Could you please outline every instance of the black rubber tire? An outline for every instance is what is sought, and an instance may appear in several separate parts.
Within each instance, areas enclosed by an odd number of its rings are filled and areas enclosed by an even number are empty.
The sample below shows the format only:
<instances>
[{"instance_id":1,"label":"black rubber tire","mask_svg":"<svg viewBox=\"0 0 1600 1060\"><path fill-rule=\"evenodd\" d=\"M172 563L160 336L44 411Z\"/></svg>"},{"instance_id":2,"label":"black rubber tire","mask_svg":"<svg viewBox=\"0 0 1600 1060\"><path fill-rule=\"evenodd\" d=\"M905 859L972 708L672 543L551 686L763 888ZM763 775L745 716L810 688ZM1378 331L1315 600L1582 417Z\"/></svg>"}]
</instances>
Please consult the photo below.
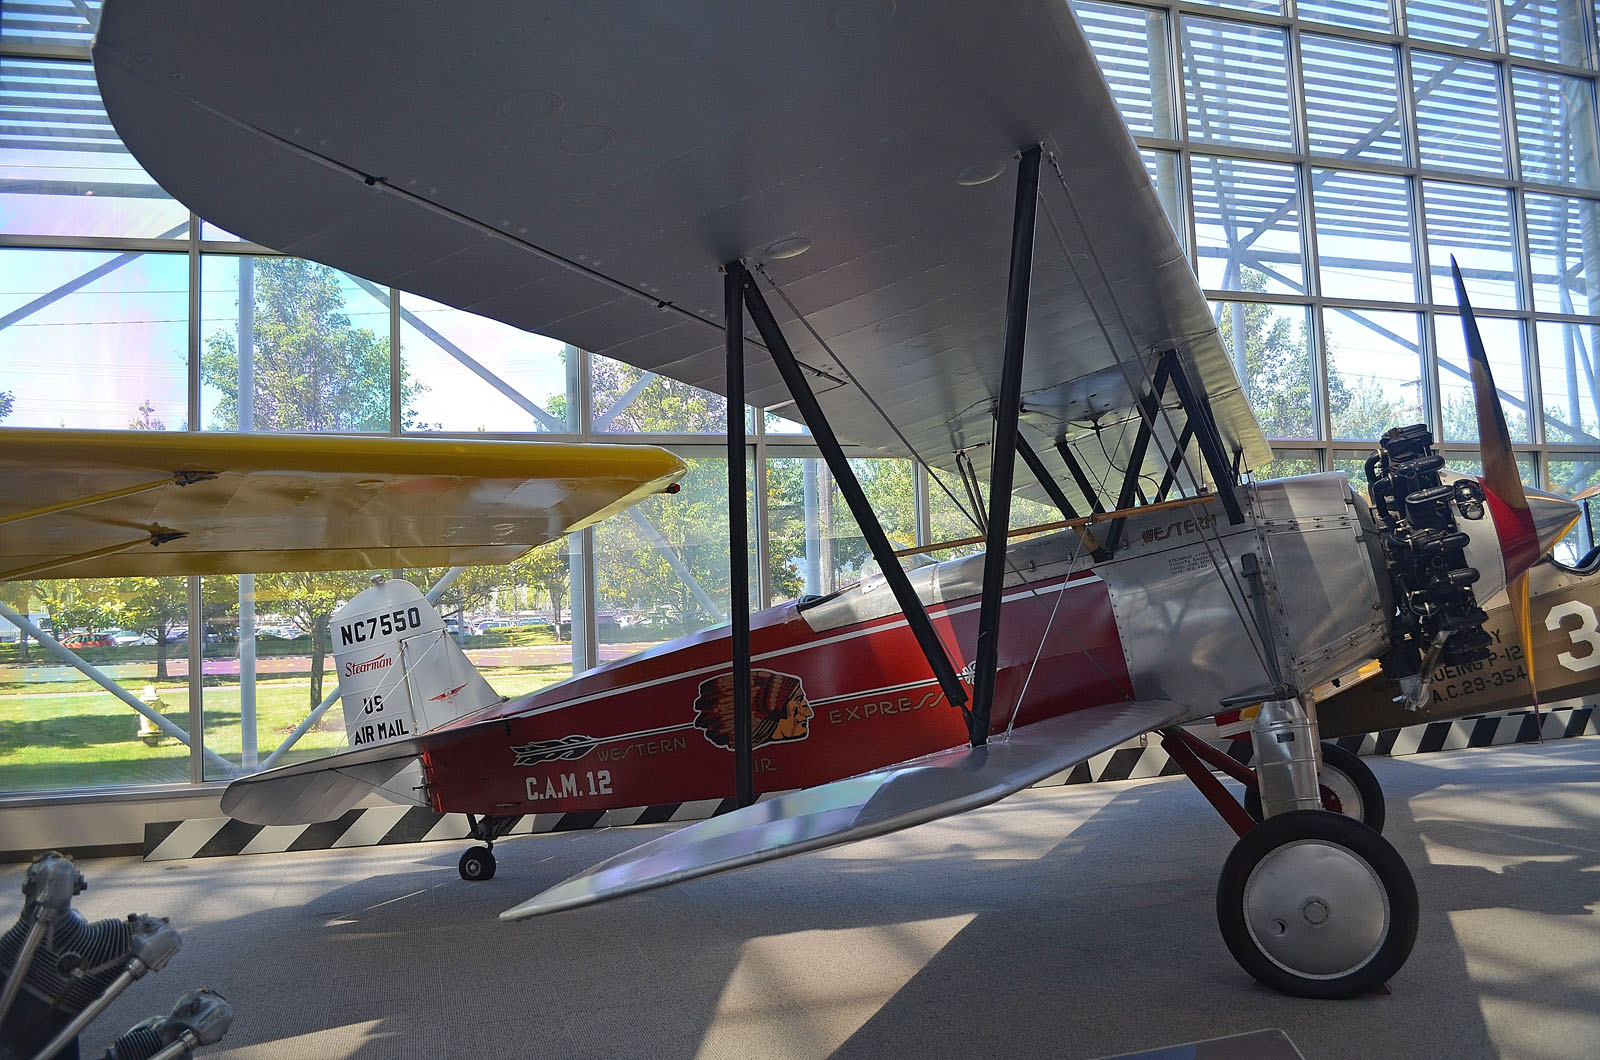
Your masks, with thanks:
<instances>
[{"instance_id":1,"label":"black rubber tire","mask_svg":"<svg viewBox=\"0 0 1600 1060\"><path fill-rule=\"evenodd\" d=\"M494 855L488 847L481 846L471 848L462 855L458 864L458 868L461 878L468 881L477 882L485 881L493 878L497 867Z\"/></svg>"},{"instance_id":2,"label":"black rubber tire","mask_svg":"<svg viewBox=\"0 0 1600 1060\"><path fill-rule=\"evenodd\" d=\"M1217 889L1217 918L1225 943L1239 965L1260 983L1291 996L1323 999L1353 997L1381 987L1403 966L1414 944L1420 917L1415 883L1402 858L1381 835L1351 817L1325 811L1299 810L1268 818L1238 841L1224 864ZM1283 940L1267 952L1252 923ZM1303 955L1314 961L1335 961L1326 968L1293 967L1290 962ZM1336 954L1340 948L1353 952L1348 965L1338 965ZM1273 914L1298 908L1301 919ZM1363 902L1381 896L1381 909Z\"/></svg>"},{"instance_id":3,"label":"black rubber tire","mask_svg":"<svg viewBox=\"0 0 1600 1060\"><path fill-rule=\"evenodd\" d=\"M1321 745L1324 778L1330 773L1339 775L1342 782L1359 794L1361 809L1360 821L1375 831L1382 832L1386 819L1386 807L1384 795L1376 776L1362 758L1335 743L1324 741ZM1260 796L1257 788L1251 787L1245 791L1243 802L1246 812L1259 823L1263 818ZM1324 785L1323 792L1325 808L1354 817L1349 808L1341 803L1337 808L1330 804L1328 787Z\"/></svg>"}]
</instances>

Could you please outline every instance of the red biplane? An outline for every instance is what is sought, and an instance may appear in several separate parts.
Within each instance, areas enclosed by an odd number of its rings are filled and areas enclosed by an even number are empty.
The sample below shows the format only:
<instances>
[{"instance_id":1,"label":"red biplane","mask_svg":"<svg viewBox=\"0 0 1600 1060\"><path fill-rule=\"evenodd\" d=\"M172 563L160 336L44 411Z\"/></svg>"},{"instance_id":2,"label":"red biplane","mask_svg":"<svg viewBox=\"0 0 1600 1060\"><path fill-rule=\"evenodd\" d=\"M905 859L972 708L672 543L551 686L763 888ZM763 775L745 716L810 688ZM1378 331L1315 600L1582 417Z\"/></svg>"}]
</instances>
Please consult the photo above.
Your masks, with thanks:
<instances>
[{"instance_id":1,"label":"red biplane","mask_svg":"<svg viewBox=\"0 0 1600 1060\"><path fill-rule=\"evenodd\" d=\"M1490 652L1481 601L1522 577L1574 520L1572 503L1523 492L1480 344L1471 342L1486 467L1482 479L1447 474L1423 427L1392 431L1368 467L1368 497L1339 473L1257 482L1270 453L1176 236L1068 5L1020 0L572 6L531 10L347 2L281 15L261 6L106 3L94 55L105 105L129 149L169 192L229 232L726 394L730 409L731 623L510 702L495 702L405 586L387 582L357 597L334 619L341 678L358 745L340 755L234 782L224 805L248 821L284 822L334 817L376 787L417 788L435 810L465 812L489 845L519 816L726 798L744 807L656 840L505 913L510 919L561 909L914 824L989 802L1152 730L1242 835L1223 868L1217 908L1228 947L1256 978L1296 995L1345 996L1385 982L1411 951L1418 901L1405 864L1375 829L1322 808L1314 688L1376 659L1418 705L1438 664L1470 665ZM803 418L864 532L879 571L846 591L747 616L743 409L746 402ZM904 571L854 479L834 428L851 442L986 486L984 555ZM1259 702L1252 726L1263 820L1257 825L1210 772L1229 765L1181 724ZM1066 529L1019 543L1007 539L1017 456L1032 476L1020 491L1060 507ZM462 858L464 877L493 873L487 845Z\"/></svg>"}]
</instances>

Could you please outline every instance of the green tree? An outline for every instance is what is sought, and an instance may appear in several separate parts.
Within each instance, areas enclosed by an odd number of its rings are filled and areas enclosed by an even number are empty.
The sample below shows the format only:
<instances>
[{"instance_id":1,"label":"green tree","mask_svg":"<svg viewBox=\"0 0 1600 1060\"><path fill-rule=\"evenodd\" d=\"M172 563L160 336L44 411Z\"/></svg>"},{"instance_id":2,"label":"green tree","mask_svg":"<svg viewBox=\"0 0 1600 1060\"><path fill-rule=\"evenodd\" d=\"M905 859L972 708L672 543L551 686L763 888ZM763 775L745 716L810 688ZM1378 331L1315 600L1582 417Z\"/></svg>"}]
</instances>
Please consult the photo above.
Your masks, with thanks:
<instances>
[{"instance_id":1,"label":"green tree","mask_svg":"<svg viewBox=\"0 0 1600 1060\"><path fill-rule=\"evenodd\" d=\"M335 269L299 259L273 258L255 260L252 367L254 417L250 429L303 432L377 432L389 429L390 361L387 338L353 325L345 311L345 295ZM257 598L310 633L312 643L311 704L320 704L324 661L328 647L327 618L346 600L367 585L367 575L355 572L274 574L257 577ZM202 380L221 394L211 422L215 429L237 428L239 409L238 374L240 352L235 334L220 328L207 339L201 365ZM423 383L401 379L402 420L409 426L414 418L410 404L425 390Z\"/></svg>"},{"instance_id":2,"label":"green tree","mask_svg":"<svg viewBox=\"0 0 1600 1060\"><path fill-rule=\"evenodd\" d=\"M635 510L648 523L648 532L633 513L622 514L597 528L597 595L602 609L624 609L652 615L666 624L688 630L719 621L727 614L729 596L726 461L719 459L692 459L678 494L648 497ZM690 577L685 578L674 564L674 559Z\"/></svg>"},{"instance_id":3,"label":"green tree","mask_svg":"<svg viewBox=\"0 0 1600 1060\"><path fill-rule=\"evenodd\" d=\"M1391 428L1417 422L1416 409L1387 397L1375 379L1359 378L1351 384L1336 376L1330 382L1330 395L1332 422L1335 437L1368 443L1375 448L1377 439Z\"/></svg>"},{"instance_id":4,"label":"green tree","mask_svg":"<svg viewBox=\"0 0 1600 1060\"><path fill-rule=\"evenodd\" d=\"M25 617L30 617L33 602L37 595L36 582L29 580L0 582L0 600ZM30 638L26 631L19 630L18 661L26 663L29 659L29 646Z\"/></svg>"},{"instance_id":5,"label":"green tree","mask_svg":"<svg viewBox=\"0 0 1600 1060\"><path fill-rule=\"evenodd\" d=\"M340 572L283 572L256 575L256 600L258 609L279 614L310 635L311 660L309 702L313 709L322 702L325 660L331 647L328 624L333 613L352 597L369 586L372 580L371 572L344 571Z\"/></svg>"},{"instance_id":6,"label":"green tree","mask_svg":"<svg viewBox=\"0 0 1600 1060\"><path fill-rule=\"evenodd\" d=\"M1455 389L1446 393L1442 402L1443 440L1474 442L1479 440L1479 428L1475 398L1470 390ZM1513 442L1526 442L1529 436L1526 412L1507 404L1505 400L1505 391L1500 389L1501 407L1507 426L1508 434Z\"/></svg>"},{"instance_id":7,"label":"green tree","mask_svg":"<svg viewBox=\"0 0 1600 1060\"><path fill-rule=\"evenodd\" d=\"M254 422L250 427L259 430L324 432L389 430L390 362L387 339L367 329L354 327L345 312L345 295L334 269L296 258L268 258L255 261L253 378ZM238 427L238 351L236 335L221 328L207 339L201 367L202 380L221 394L211 424L218 430ZM415 416L409 407L425 389L423 383L401 379L402 419L409 427Z\"/></svg>"},{"instance_id":8,"label":"green tree","mask_svg":"<svg viewBox=\"0 0 1600 1060\"><path fill-rule=\"evenodd\" d=\"M443 614L478 611L491 603L497 594L508 582L509 567L501 565L468 567L456 578L438 600L436 607ZM405 572L405 577L425 593L447 573L449 568L436 567L411 569Z\"/></svg>"},{"instance_id":9,"label":"green tree","mask_svg":"<svg viewBox=\"0 0 1600 1060\"><path fill-rule=\"evenodd\" d=\"M156 679L163 682L169 679L168 668L169 634L173 628L187 625L187 609L188 597L186 579L179 577L134 577L115 579L113 593L118 606L118 622L125 628L150 633L156 640Z\"/></svg>"},{"instance_id":10,"label":"green tree","mask_svg":"<svg viewBox=\"0 0 1600 1060\"><path fill-rule=\"evenodd\" d=\"M641 369L603 357L591 357L591 405L597 418L613 413L608 429L609 433L724 433L727 422L727 402L725 397L658 375L621 406L616 408L645 374ZM559 395L549 402L551 414L565 416L565 396Z\"/></svg>"},{"instance_id":11,"label":"green tree","mask_svg":"<svg viewBox=\"0 0 1600 1060\"><path fill-rule=\"evenodd\" d=\"M648 520L653 533L647 533L630 514L616 517L597 529L597 548L602 554L597 568L599 604L604 609L626 608L689 629L720 620L726 612L730 578L727 572L728 525L725 460L690 460L690 470L677 494L647 499L637 510ZM665 377L648 378L640 369L602 357L593 357L590 367L592 403L596 418L608 417L610 433L672 434L725 432L727 401L723 397ZM545 558L541 584L547 593L566 592L569 584L564 554L559 564ZM662 539L695 583L686 582L657 543ZM565 395L555 395L547 405L554 415L566 414Z\"/></svg>"},{"instance_id":12,"label":"green tree","mask_svg":"<svg viewBox=\"0 0 1600 1060\"><path fill-rule=\"evenodd\" d=\"M103 582L89 579L65 579L35 582L33 596L42 603L51 620L52 628L57 640L68 631L81 628L92 632L114 626L114 608L109 604L107 587Z\"/></svg>"},{"instance_id":13,"label":"green tree","mask_svg":"<svg viewBox=\"0 0 1600 1060\"><path fill-rule=\"evenodd\" d=\"M794 598L803 592L806 560L804 494L805 461L797 459L778 459L768 461L768 490L770 578L774 599ZM855 579L871 552L831 473L821 460L814 461L818 480L817 520L824 571L820 589L826 591ZM915 463L906 459L857 458L850 462L853 471L892 545L901 548L915 545ZM950 504L937 485L933 483L930 528L934 542L967 537L978 533L972 521ZM1019 497L1013 497L1012 523L1014 527L1051 521L1060 517L1056 510Z\"/></svg>"},{"instance_id":14,"label":"green tree","mask_svg":"<svg viewBox=\"0 0 1600 1060\"><path fill-rule=\"evenodd\" d=\"M1298 321L1281 314L1274 306L1256 303L1224 303L1220 314L1219 327L1224 345L1237 359L1239 348L1243 347L1245 365L1244 380L1251 406L1263 430L1269 438L1304 439L1316 438L1315 405L1310 350L1303 314L1297 311Z\"/></svg>"},{"instance_id":15,"label":"green tree","mask_svg":"<svg viewBox=\"0 0 1600 1060\"><path fill-rule=\"evenodd\" d=\"M805 588L804 573L805 555L804 462L798 459L777 458L768 460L766 469L767 479L768 543L769 580L773 600L792 600L801 596Z\"/></svg>"},{"instance_id":16,"label":"green tree","mask_svg":"<svg viewBox=\"0 0 1600 1060\"><path fill-rule=\"evenodd\" d=\"M1312 346L1303 309L1295 308L1292 316L1271 305L1247 302L1220 302L1217 322L1224 346L1237 361L1242 350L1245 369L1243 376L1252 409L1268 439L1305 440L1318 438ZM1338 437L1373 441L1404 416L1371 380L1351 386L1335 371L1328 380L1329 415ZM1246 273L1242 285L1246 292L1264 291L1265 281L1259 274Z\"/></svg>"},{"instance_id":17,"label":"green tree","mask_svg":"<svg viewBox=\"0 0 1600 1060\"><path fill-rule=\"evenodd\" d=\"M156 680L168 680L169 643L172 631L188 625L188 597L186 580L182 577L129 577L113 579L105 583L104 602L111 623L122 628L150 633L156 640ZM202 580L202 615L213 615L227 609L237 596L237 578L210 576Z\"/></svg>"},{"instance_id":18,"label":"green tree","mask_svg":"<svg viewBox=\"0 0 1600 1060\"><path fill-rule=\"evenodd\" d=\"M13 409L14 405L14 391L5 391L0 393L0 420L3 420L9 416Z\"/></svg>"},{"instance_id":19,"label":"green tree","mask_svg":"<svg viewBox=\"0 0 1600 1060\"><path fill-rule=\"evenodd\" d=\"M137 409L138 415L128 421L128 430L146 430L165 431L166 427L163 421L154 415L155 411L153 404L148 395Z\"/></svg>"},{"instance_id":20,"label":"green tree","mask_svg":"<svg viewBox=\"0 0 1600 1060\"><path fill-rule=\"evenodd\" d=\"M882 459L856 459L851 461L851 468L891 544L899 549L916 545L913 463L908 460ZM819 464L821 485L830 492L825 504L821 504L824 525L819 530L833 538L832 554L834 586L854 581L870 556L870 551L856 521L835 481L824 464Z\"/></svg>"},{"instance_id":21,"label":"green tree","mask_svg":"<svg viewBox=\"0 0 1600 1060\"><path fill-rule=\"evenodd\" d=\"M570 557L567 537L563 536L533 550L511 565L506 573L506 581L510 584L526 588L548 601L559 640L563 609L570 587Z\"/></svg>"}]
</instances>

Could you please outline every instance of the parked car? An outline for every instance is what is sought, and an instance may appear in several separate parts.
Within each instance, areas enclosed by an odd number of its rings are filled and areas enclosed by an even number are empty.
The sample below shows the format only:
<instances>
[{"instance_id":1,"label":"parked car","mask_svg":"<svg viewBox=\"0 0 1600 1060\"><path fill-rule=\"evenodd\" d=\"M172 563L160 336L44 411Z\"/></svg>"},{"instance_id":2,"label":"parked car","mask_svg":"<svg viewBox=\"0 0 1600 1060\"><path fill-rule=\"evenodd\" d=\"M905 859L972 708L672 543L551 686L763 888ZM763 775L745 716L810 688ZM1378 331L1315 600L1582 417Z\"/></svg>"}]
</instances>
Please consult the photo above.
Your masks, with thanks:
<instances>
[{"instance_id":1,"label":"parked car","mask_svg":"<svg viewBox=\"0 0 1600 1060\"><path fill-rule=\"evenodd\" d=\"M114 641L111 637L101 633L80 632L68 633L60 642L66 648L76 650L91 648L107 648L116 646Z\"/></svg>"},{"instance_id":2,"label":"parked car","mask_svg":"<svg viewBox=\"0 0 1600 1060\"><path fill-rule=\"evenodd\" d=\"M176 627L168 630L166 637L167 643L187 643L189 632L187 627ZM204 631L204 643L210 644L217 643L223 639L221 633L214 627L207 625Z\"/></svg>"},{"instance_id":3,"label":"parked car","mask_svg":"<svg viewBox=\"0 0 1600 1060\"><path fill-rule=\"evenodd\" d=\"M263 640L293 641L306 637L305 633L296 627L284 625L257 626L256 633L256 639Z\"/></svg>"},{"instance_id":4,"label":"parked car","mask_svg":"<svg viewBox=\"0 0 1600 1060\"><path fill-rule=\"evenodd\" d=\"M120 629L104 630L104 635L109 636L117 647L134 646L150 646L156 643L155 638L146 633Z\"/></svg>"},{"instance_id":5,"label":"parked car","mask_svg":"<svg viewBox=\"0 0 1600 1060\"><path fill-rule=\"evenodd\" d=\"M595 623L597 635L604 635L618 632L621 628L616 616L607 614L596 615ZM572 623L570 619L562 621L559 626L559 637L563 639L570 639Z\"/></svg>"}]
</instances>

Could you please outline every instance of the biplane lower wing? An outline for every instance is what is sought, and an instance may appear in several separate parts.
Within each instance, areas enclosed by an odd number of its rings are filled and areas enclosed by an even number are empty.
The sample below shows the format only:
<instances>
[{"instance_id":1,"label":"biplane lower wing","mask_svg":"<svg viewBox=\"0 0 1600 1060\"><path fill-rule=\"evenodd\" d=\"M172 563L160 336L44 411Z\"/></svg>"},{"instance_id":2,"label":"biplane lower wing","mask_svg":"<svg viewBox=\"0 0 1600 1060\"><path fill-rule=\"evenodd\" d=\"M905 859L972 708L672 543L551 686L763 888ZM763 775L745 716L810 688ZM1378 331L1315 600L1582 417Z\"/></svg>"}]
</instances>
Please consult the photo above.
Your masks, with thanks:
<instances>
[{"instance_id":1,"label":"biplane lower wing","mask_svg":"<svg viewBox=\"0 0 1600 1060\"><path fill-rule=\"evenodd\" d=\"M279 825L313 823L334 820L392 780L414 761L421 748L421 740L413 739L350 751L281 767L233 781L220 800L223 812L238 820L261 825Z\"/></svg>"},{"instance_id":2,"label":"biplane lower wing","mask_svg":"<svg viewBox=\"0 0 1600 1060\"><path fill-rule=\"evenodd\" d=\"M1022 726L981 746L960 746L900 765L781 796L688 827L634 848L558 885L501 914L501 919L516 920L591 904L779 858L884 834L990 804L1140 734L1189 718L1194 711L1170 700L1148 700L1105 704Z\"/></svg>"}]
</instances>

